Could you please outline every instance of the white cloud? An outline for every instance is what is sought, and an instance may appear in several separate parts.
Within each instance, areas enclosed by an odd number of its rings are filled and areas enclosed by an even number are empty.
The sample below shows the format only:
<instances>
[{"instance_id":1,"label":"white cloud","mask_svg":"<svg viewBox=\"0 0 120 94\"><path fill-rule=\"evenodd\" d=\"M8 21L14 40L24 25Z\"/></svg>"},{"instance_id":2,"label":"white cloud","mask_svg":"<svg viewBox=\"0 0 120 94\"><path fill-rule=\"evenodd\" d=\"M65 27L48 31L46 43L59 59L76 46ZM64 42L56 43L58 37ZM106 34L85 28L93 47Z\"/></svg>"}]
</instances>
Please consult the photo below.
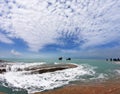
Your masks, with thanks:
<instances>
[{"instance_id":1,"label":"white cloud","mask_svg":"<svg viewBox=\"0 0 120 94\"><path fill-rule=\"evenodd\" d=\"M4 35L5 34L0 33L0 42L6 43L9 44L13 44L13 41Z\"/></svg>"},{"instance_id":2,"label":"white cloud","mask_svg":"<svg viewBox=\"0 0 120 94\"><path fill-rule=\"evenodd\" d=\"M58 49L62 52L68 54L73 54L80 53L76 50L70 50Z\"/></svg>"},{"instance_id":3,"label":"white cloud","mask_svg":"<svg viewBox=\"0 0 120 94\"><path fill-rule=\"evenodd\" d=\"M77 33L78 40L75 41L77 42L84 41L84 44L79 47L85 48L87 47L100 45L116 41L120 41L119 37L120 37L120 11L119 3L120 5L120 0L69 0L18 0L9 0L6 4L4 0L3 0L1 1L0 2L0 14L2 14L2 16L0 16L0 28L4 30L5 30L5 32L9 34L5 35L14 38L19 38L25 41L29 47L30 50L34 51L38 51L38 50L43 48L44 46L48 44L57 43L56 37L57 38L58 38L62 36L62 32L63 32L69 36L72 34L76 34ZM74 31L77 29L78 27L78 31Z\"/></svg>"},{"instance_id":4,"label":"white cloud","mask_svg":"<svg viewBox=\"0 0 120 94\"><path fill-rule=\"evenodd\" d=\"M62 54L63 52L62 56L68 56L82 58L116 58L120 57L120 45L118 46L119 45L112 47L108 48L110 47L101 48L103 49L99 48L89 49L84 49L77 51L79 50L72 50L58 49Z\"/></svg>"},{"instance_id":5,"label":"white cloud","mask_svg":"<svg viewBox=\"0 0 120 94\"><path fill-rule=\"evenodd\" d=\"M120 46L115 46L110 48L109 47L100 49L101 48L96 48L82 51L81 50L78 54L78 56L83 57L97 57L101 58L99 57L104 58L118 58L120 55L119 51L120 53Z\"/></svg>"},{"instance_id":6,"label":"white cloud","mask_svg":"<svg viewBox=\"0 0 120 94\"><path fill-rule=\"evenodd\" d=\"M13 49L12 48L11 53L12 55L16 56L20 56L23 55L19 52Z\"/></svg>"}]
</instances>

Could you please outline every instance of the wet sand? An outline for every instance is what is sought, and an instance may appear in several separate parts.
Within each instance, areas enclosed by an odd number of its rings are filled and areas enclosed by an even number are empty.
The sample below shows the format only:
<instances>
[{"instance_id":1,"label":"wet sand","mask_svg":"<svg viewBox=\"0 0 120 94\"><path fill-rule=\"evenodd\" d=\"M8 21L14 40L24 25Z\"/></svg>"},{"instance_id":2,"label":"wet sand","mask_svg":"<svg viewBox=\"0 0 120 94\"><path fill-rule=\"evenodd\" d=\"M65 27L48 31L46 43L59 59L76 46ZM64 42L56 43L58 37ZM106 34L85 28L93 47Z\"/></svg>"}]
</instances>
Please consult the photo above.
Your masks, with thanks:
<instances>
[{"instance_id":1,"label":"wet sand","mask_svg":"<svg viewBox=\"0 0 120 94\"><path fill-rule=\"evenodd\" d=\"M0 94L4 94L6 93L0 92Z\"/></svg>"},{"instance_id":2,"label":"wet sand","mask_svg":"<svg viewBox=\"0 0 120 94\"><path fill-rule=\"evenodd\" d=\"M85 85L72 85L66 86L62 88L57 89L49 91L43 92L33 93L36 94L120 94L120 80L118 81L111 81L113 82L109 81L102 83L87 84Z\"/></svg>"}]
</instances>

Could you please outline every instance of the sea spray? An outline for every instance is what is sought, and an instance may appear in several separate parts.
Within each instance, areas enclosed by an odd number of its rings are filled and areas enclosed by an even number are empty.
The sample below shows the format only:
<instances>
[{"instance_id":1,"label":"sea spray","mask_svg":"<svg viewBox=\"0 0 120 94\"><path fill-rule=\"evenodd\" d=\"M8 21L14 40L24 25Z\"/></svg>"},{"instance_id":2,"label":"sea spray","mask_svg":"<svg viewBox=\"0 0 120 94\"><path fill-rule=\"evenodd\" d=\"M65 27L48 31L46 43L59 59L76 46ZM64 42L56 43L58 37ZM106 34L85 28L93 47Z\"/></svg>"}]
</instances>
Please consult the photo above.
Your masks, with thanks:
<instances>
[{"instance_id":1,"label":"sea spray","mask_svg":"<svg viewBox=\"0 0 120 94\"><path fill-rule=\"evenodd\" d=\"M42 62L38 63L18 63L12 64L8 64L6 67L7 72L11 71L16 72L20 70L23 71L25 70L25 68L37 67L38 66L45 64L45 62Z\"/></svg>"},{"instance_id":2,"label":"sea spray","mask_svg":"<svg viewBox=\"0 0 120 94\"><path fill-rule=\"evenodd\" d=\"M60 87L67 84L71 81L81 80L80 79L80 77L82 81L82 76L87 75L93 75L91 76L95 75L95 72L93 67L86 64L78 65L78 67L69 69L67 69L59 71L51 72L40 74L30 74L29 71L25 71L24 69L30 67L40 66L40 65L44 64L43 62L41 63L34 63L30 64L32 63L22 64L24 63L15 64L11 66L8 67L10 67L10 71L9 69L6 73L0 75L0 77L4 78L6 82L7 84L8 82L8 87L12 87L23 88L27 90L28 90L29 93L39 91L41 91L53 89L59 87ZM18 69L21 69L21 71L18 71Z\"/></svg>"}]
</instances>

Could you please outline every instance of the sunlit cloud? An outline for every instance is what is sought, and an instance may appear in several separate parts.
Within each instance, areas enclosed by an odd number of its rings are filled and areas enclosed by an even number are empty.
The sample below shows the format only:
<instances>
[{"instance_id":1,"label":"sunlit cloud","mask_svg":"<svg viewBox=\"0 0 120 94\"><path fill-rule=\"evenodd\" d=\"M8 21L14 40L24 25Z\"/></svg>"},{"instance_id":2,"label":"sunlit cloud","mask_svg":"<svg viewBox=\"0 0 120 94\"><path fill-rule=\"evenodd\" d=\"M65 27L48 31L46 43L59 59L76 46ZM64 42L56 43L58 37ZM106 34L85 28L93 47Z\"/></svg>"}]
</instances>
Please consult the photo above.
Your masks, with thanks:
<instances>
[{"instance_id":1,"label":"sunlit cloud","mask_svg":"<svg viewBox=\"0 0 120 94\"><path fill-rule=\"evenodd\" d=\"M73 43L72 44L76 43L78 47L82 49L106 44L112 42L116 41L120 41L120 8L119 3L120 5L120 0L1 0L0 3L0 29L4 30L5 33L4 38L18 38L23 40L28 46L31 51L38 51L44 48L44 46L51 44L54 44L63 45L67 42L66 39L71 38ZM10 41L3 41L5 42L12 43L11 39ZM65 46L68 45L67 43Z\"/></svg>"},{"instance_id":2,"label":"sunlit cloud","mask_svg":"<svg viewBox=\"0 0 120 94\"><path fill-rule=\"evenodd\" d=\"M8 44L13 44L14 42L9 38L5 35L1 33L0 34L0 42Z\"/></svg>"}]
</instances>

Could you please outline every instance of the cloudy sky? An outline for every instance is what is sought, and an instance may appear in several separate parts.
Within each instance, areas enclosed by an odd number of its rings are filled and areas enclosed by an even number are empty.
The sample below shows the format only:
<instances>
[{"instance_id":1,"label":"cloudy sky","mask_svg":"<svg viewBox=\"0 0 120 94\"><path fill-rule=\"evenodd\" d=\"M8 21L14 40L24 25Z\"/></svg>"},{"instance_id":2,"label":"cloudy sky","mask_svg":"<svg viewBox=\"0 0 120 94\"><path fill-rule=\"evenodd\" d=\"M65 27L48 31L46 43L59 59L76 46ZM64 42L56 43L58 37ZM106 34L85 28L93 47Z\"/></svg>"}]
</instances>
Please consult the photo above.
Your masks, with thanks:
<instances>
[{"instance_id":1,"label":"cloudy sky","mask_svg":"<svg viewBox=\"0 0 120 94\"><path fill-rule=\"evenodd\" d=\"M113 57L120 57L120 0L0 0L0 57L12 57L16 56L21 57L42 57L49 56L47 57L62 56L67 56L85 58L92 57L96 58Z\"/></svg>"}]
</instances>

